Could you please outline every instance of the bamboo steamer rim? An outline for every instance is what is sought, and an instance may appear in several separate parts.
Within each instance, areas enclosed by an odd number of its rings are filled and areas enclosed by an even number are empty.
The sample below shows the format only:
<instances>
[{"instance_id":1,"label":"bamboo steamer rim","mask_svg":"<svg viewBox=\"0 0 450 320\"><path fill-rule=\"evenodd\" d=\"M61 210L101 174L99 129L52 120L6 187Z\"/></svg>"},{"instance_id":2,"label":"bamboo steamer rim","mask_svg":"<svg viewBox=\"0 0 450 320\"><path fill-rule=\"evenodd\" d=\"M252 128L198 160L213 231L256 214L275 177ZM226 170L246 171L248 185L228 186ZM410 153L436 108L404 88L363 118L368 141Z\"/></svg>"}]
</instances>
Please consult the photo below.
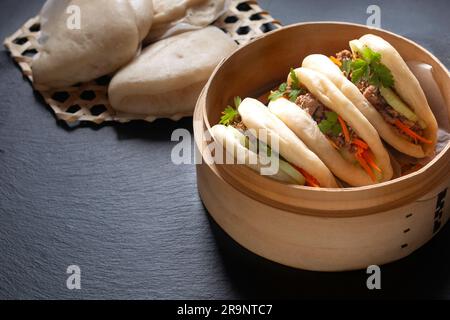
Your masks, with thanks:
<instances>
[{"instance_id":1,"label":"bamboo steamer rim","mask_svg":"<svg viewBox=\"0 0 450 320\"><path fill-rule=\"evenodd\" d=\"M450 179L450 141L431 161L422 168L410 174L388 181L369 186L342 188L313 188L302 186L284 184L260 175L244 165L208 165L214 172L235 188L256 200L287 211L308 215L338 217L361 216L395 208L406 204L425 196L431 189L427 184L437 185ZM426 49L410 40L391 32L358 24L343 22L323 21L325 22L306 22L290 25L261 36L250 43L238 49L216 67L198 100L194 118L194 128L197 146L201 147L204 142L199 141L199 130L212 130L208 117L207 103L211 87L217 74L242 51L250 50L260 42L279 33L286 32L304 26L322 26L331 25L361 28L367 33L375 31L379 33L388 35L415 47L430 58L438 69L445 70L448 78L449 73L444 65ZM361 203L355 208L343 208L339 205L333 210L333 203L342 203L348 201L351 196L351 202L358 201L367 203ZM319 197L328 202L328 198L332 199L326 209L316 208ZM247 185L240 176L244 176L256 182L254 187ZM402 191L403 187L414 185L411 181L415 181L420 187L411 188L408 192ZM399 196L394 199L388 199L391 193L400 188ZM289 194L297 196L302 203L292 202ZM259 185L267 186L264 190L257 190ZM374 194L378 195L373 199L367 199L367 197ZM446 85L450 86L450 79L446 79ZM200 125L195 123L200 121L204 125ZM440 169L435 168L440 164ZM432 173L430 169L436 169ZM359 198L364 200L354 200Z\"/></svg>"}]
</instances>

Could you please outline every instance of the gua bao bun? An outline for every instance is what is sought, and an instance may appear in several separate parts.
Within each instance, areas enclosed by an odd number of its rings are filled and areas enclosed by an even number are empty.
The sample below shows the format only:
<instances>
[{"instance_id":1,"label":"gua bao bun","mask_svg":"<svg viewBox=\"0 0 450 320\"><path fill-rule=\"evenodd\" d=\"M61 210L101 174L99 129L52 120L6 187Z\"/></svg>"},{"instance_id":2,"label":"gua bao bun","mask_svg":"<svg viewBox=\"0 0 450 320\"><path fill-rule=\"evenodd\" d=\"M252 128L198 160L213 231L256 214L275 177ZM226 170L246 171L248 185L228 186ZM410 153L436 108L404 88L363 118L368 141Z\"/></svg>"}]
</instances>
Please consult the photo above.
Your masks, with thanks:
<instances>
[{"instance_id":1,"label":"gua bao bun","mask_svg":"<svg viewBox=\"0 0 450 320\"><path fill-rule=\"evenodd\" d=\"M211 26L200 30L185 33L159 41L145 48L138 57L114 76L109 87L109 97L112 107L117 111L127 113L144 115L150 118L171 118L176 120L184 116L191 115L200 92L218 63L237 47L236 43L222 31L215 27Z\"/></svg>"},{"instance_id":2,"label":"gua bao bun","mask_svg":"<svg viewBox=\"0 0 450 320\"><path fill-rule=\"evenodd\" d=\"M154 16L153 1L151 0L129 0L130 3L136 15L139 32L139 38L141 42L148 34L151 27L153 23L153 14Z\"/></svg>"},{"instance_id":3,"label":"gua bao bun","mask_svg":"<svg viewBox=\"0 0 450 320\"><path fill-rule=\"evenodd\" d=\"M216 20L223 14L228 7L229 0L154 0L154 10L155 8L154 24L144 42L146 44L152 43L158 40L166 38L183 32L195 30L208 26Z\"/></svg>"},{"instance_id":4,"label":"gua bao bun","mask_svg":"<svg viewBox=\"0 0 450 320\"><path fill-rule=\"evenodd\" d=\"M115 71L133 59L139 49L141 41L150 29L153 17L153 9L152 0L47 0L41 12L41 34L39 40L40 48L32 63L32 68L34 83L38 86L57 88L69 86L81 82L86 82ZM80 28L73 29L68 27L68 20L70 16L66 10L71 6L78 6L80 10Z\"/></svg>"}]
</instances>

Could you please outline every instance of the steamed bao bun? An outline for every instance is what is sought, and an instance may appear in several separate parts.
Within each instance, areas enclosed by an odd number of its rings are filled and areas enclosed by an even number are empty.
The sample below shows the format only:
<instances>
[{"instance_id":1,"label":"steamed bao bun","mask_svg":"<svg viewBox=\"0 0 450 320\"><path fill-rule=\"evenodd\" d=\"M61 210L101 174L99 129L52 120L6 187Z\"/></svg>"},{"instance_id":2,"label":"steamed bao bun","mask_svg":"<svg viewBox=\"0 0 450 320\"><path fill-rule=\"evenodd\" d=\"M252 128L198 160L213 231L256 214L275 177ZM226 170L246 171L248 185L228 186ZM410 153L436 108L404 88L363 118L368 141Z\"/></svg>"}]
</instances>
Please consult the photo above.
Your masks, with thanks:
<instances>
[{"instance_id":1,"label":"steamed bao bun","mask_svg":"<svg viewBox=\"0 0 450 320\"><path fill-rule=\"evenodd\" d=\"M150 118L170 118L177 120L182 117L192 115L199 94L209 78L212 72L222 59L229 55L238 46L233 40L218 28L210 26L203 29L184 33L159 41L145 48L142 53L113 77L109 87L109 99L112 106L115 110L120 112L145 115Z\"/></svg>"},{"instance_id":2,"label":"steamed bao bun","mask_svg":"<svg viewBox=\"0 0 450 320\"><path fill-rule=\"evenodd\" d=\"M33 80L36 85L53 88L60 88L92 80L115 71L133 59L140 47L140 43L150 30L153 18L153 4L151 0L47 0L41 12L41 34L39 40L40 48L32 63ZM81 15L81 29L72 30L67 27L67 21L70 16L65 10L72 5L79 6Z\"/></svg>"},{"instance_id":3,"label":"steamed bao bun","mask_svg":"<svg viewBox=\"0 0 450 320\"><path fill-rule=\"evenodd\" d=\"M153 26L144 41L145 45L183 32L197 30L205 27L211 24L221 16L228 9L230 0L153 0L154 8L154 21Z\"/></svg>"}]
</instances>

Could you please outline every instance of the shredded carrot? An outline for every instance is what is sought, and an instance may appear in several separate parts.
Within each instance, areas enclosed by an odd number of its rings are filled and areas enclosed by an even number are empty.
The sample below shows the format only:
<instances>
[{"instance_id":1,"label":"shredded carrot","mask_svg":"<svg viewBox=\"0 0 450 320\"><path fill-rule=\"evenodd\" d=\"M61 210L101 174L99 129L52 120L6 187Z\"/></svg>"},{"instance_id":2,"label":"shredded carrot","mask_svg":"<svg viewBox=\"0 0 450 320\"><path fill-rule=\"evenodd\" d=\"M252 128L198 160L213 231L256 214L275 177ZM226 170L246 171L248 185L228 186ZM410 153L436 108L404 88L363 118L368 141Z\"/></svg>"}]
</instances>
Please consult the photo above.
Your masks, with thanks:
<instances>
[{"instance_id":1,"label":"shredded carrot","mask_svg":"<svg viewBox=\"0 0 450 320\"><path fill-rule=\"evenodd\" d=\"M356 158L361 166L375 183L376 179L375 175L370 167L367 163L365 159L364 159L362 155L358 154L356 154Z\"/></svg>"},{"instance_id":2,"label":"shredded carrot","mask_svg":"<svg viewBox=\"0 0 450 320\"><path fill-rule=\"evenodd\" d=\"M367 149L370 147L363 141L361 139L355 138L354 140L353 138L352 144L353 144L361 148L366 150Z\"/></svg>"},{"instance_id":3,"label":"shredded carrot","mask_svg":"<svg viewBox=\"0 0 450 320\"><path fill-rule=\"evenodd\" d=\"M413 131L407 126L397 119L394 124L401 130L408 135L413 138L417 143L417 139L418 140L426 144L432 144L433 142L419 135Z\"/></svg>"},{"instance_id":4,"label":"shredded carrot","mask_svg":"<svg viewBox=\"0 0 450 320\"><path fill-rule=\"evenodd\" d=\"M372 169L373 168L381 173L381 169L377 166L373 159L373 156L368 148L368 146L366 143L359 139L355 139L352 143L356 144L357 150L355 156L361 166L367 173L374 182L376 181L376 178Z\"/></svg>"},{"instance_id":5,"label":"shredded carrot","mask_svg":"<svg viewBox=\"0 0 450 320\"><path fill-rule=\"evenodd\" d=\"M296 166L293 167L298 170L305 178L307 185L307 186L320 188L320 185L317 179L310 174L308 172L301 168Z\"/></svg>"},{"instance_id":6,"label":"shredded carrot","mask_svg":"<svg viewBox=\"0 0 450 320\"><path fill-rule=\"evenodd\" d=\"M346 124L344 120L339 116L338 115L338 120L342 128L343 133L345 138L346 143L349 143L350 141L350 135Z\"/></svg>"},{"instance_id":7,"label":"shredded carrot","mask_svg":"<svg viewBox=\"0 0 450 320\"><path fill-rule=\"evenodd\" d=\"M362 154L362 156L371 167L377 171L381 173L382 171L378 166L373 159L373 155L372 154L369 150L365 150Z\"/></svg>"},{"instance_id":8,"label":"shredded carrot","mask_svg":"<svg viewBox=\"0 0 450 320\"><path fill-rule=\"evenodd\" d=\"M331 61L339 67L343 66L342 65L342 62L333 56L331 56L329 57Z\"/></svg>"}]
</instances>

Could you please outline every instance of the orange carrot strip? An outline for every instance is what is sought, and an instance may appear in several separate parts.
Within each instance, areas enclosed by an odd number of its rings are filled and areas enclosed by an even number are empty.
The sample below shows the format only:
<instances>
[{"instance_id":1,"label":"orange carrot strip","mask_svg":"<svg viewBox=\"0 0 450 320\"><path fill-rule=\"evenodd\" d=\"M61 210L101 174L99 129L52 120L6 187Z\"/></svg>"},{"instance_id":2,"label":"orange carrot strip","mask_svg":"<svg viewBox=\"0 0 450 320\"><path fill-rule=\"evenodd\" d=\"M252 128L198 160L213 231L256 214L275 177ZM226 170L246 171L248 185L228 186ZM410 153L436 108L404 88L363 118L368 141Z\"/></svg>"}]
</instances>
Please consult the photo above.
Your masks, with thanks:
<instances>
[{"instance_id":1,"label":"orange carrot strip","mask_svg":"<svg viewBox=\"0 0 450 320\"><path fill-rule=\"evenodd\" d=\"M363 149L368 149L369 147L363 140L356 138L354 140L353 138L352 144L356 145L357 146L362 148Z\"/></svg>"},{"instance_id":2,"label":"orange carrot strip","mask_svg":"<svg viewBox=\"0 0 450 320\"><path fill-rule=\"evenodd\" d=\"M307 185L313 187L320 187L318 180L306 171L303 169L294 165L293 165L295 169L297 169L305 178Z\"/></svg>"},{"instance_id":3,"label":"orange carrot strip","mask_svg":"<svg viewBox=\"0 0 450 320\"><path fill-rule=\"evenodd\" d=\"M360 156L361 156L365 150L365 148L364 150L361 146L357 145L356 146L357 149L356 154Z\"/></svg>"},{"instance_id":4,"label":"orange carrot strip","mask_svg":"<svg viewBox=\"0 0 450 320\"><path fill-rule=\"evenodd\" d=\"M342 128L343 133L345 138L346 143L349 143L350 141L350 135L346 124L344 120L339 116L338 115L338 120Z\"/></svg>"},{"instance_id":5,"label":"orange carrot strip","mask_svg":"<svg viewBox=\"0 0 450 320\"><path fill-rule=\"evenodd\" d=\"M394 124L401 130L408 135L413 138L414 138L415 141L418 140L426 144L432 144L433 142L419 135L413 131L407 126L397 119Z\"/></svg>"},{"instance_id":6,"label":"orange carrot strip","mask_svg":"<svg viewBox=\"0 0 450 320\"><path fill-rule=\"evenodd\" d=\"M339 67L343 66L342 65L342 62L333 56L330 56L329 59L335 64Z\"/></svg>"},{"instance_id":7,"label":"orange carrot strip","mask_svg":"<svg viewBox=\"0 0 450 320\"><path fill-rule=\"evenodd\" d=\"M376 179L375 175L370 167L367 163L365 159L360 155L356 154L356 158L361 166L375 183Z\"/></svg>"},{"instance_id":8,"label":"orange carrot strip","mask_svg":"<svg viewBox=\"0 0 450 320\"><path fill-rule=\"evenodd\" d=\"M381 173L382 171L377 165L373 159L373 157L370 151L369 150L365 150L362 154L362 156L367 163L373 168L377 171Z\"/></svg>"}]
</instances>

